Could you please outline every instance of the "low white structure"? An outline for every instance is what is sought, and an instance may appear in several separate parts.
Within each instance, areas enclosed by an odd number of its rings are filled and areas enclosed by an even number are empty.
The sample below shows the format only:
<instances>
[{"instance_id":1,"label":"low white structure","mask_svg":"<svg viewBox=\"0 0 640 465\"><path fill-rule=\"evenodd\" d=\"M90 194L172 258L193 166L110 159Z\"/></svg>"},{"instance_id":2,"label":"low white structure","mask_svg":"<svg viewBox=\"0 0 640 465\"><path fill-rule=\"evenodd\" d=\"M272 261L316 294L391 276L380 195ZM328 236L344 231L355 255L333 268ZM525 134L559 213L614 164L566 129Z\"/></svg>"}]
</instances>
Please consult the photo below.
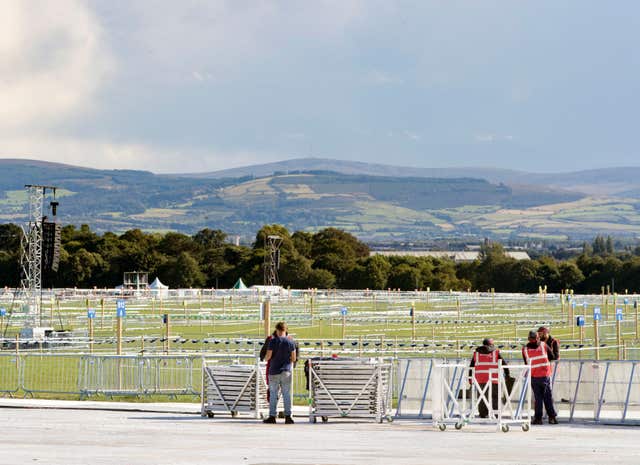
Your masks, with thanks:
<instances>
[{"instance_id":1,"label":"low white structure","mask_svg":"<svg viewBox=\"0 0 640 465\"><path fill-rule=\"evenodd\" d=\"M378 255L387 256L398 256L421 257L430 257L438 259L450 259L456 262L464 262L473 261L480 258L480 251L421 251L399 250L393 250L391 251L371 251L370 256ZM530 260L530 257L527 252L521 251L505 251L505 256L518 260Z\"/></svg>"},{"instance_id":2,"label":"low white structure","mask_svg":"<svg viewBox=\"0 0 640 465\"><path fill-rule=\"evenodd\" d=\"M161 282L157 276L154 281L149 285L149 289L151 293L151 295L157 298L167 298L169 295L169 287Z\"/></svg>"}]
</instances>

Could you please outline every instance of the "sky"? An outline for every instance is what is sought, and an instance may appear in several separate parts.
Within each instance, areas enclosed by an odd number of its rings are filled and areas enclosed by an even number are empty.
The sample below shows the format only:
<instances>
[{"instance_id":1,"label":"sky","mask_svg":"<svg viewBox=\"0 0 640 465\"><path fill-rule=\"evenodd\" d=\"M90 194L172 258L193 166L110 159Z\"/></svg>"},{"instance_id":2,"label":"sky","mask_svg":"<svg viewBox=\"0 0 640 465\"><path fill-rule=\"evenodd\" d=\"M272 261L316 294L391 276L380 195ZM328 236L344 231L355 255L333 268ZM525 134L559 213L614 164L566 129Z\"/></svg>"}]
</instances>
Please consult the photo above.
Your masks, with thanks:
<instances>
[{"instance_id":1,"label":"sky","mask_svg":"<svg viewBox=\"0 0 640 465\"><path fill-rule=\"evenodd\" d=\"M0 4L0 158L30 158L99 168L144 169L160 173L209 171L294 158L315 157L422 167L484 166L546 172L617 166L640 166L638 146L640 95L640 1L540 0L516 1L468 0L415 1L341 0L275 1L261 0L156 1L4 0Z\"/></svg>"}]
</instances>

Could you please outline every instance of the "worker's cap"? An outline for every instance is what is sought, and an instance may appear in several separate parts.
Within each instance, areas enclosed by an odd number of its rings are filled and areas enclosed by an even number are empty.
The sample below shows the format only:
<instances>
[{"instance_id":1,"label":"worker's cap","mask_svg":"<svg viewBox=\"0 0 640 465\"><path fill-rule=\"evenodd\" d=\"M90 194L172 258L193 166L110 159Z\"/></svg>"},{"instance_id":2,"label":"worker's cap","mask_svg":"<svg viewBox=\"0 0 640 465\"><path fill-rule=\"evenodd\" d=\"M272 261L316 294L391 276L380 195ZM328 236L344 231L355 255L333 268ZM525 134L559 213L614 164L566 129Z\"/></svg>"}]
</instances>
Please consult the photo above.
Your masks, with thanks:
<instances>
[{"instance_id":1,"label":"worker's cap","mask_svg":"<svg viewBox=\"0 0 640 465\"><path fill-rule=\"evenodd\" d=\"M537 332L540 333L549 333L549 329L547 327L543 326L542 326L538 328Z\"/></svg>"},{"instance_id":2,"label":"worker's cap","mask_svg":"<svg viewBox=\"0 0 640 465\"><path fill-rule=\"evenodd\" d=\"M537 332L532 330L533 331L529 331L528 338L534 340L538 338L538 336Z\"/></svg>"},{"instance_id":3,"label":"worker's cap","mask_svg":"<svg viewBox=\"0 0 640 465\"><path fill-rule=\"evenodd\" d=\"M482 344L486 346L490 346L493 345L493 338L485 338L482 342Z\"/></svg>"}]
</instances>

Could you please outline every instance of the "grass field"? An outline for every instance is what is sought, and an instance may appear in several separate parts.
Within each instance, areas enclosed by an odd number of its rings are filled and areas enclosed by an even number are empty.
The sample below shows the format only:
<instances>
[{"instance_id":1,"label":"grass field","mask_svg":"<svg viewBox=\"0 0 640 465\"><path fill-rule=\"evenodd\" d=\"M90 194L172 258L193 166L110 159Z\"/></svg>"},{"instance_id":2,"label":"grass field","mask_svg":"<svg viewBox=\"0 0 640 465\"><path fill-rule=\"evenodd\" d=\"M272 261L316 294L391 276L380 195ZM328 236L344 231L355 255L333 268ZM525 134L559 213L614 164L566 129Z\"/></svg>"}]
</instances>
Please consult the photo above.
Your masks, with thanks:
<instances>
[{"instance_id":1,"label":"grass field","mask_svg":"<svg viewBox=\"0 0 640 465\"><path fill-rule=\"evenodd\" d=\"M614 307L623 308L623 319L620 325L621 343L630 348L637 346L635 296L573 296L576 309L558 295L536 295L423 292L379 292L373 293L299 293L295 296L271 299L271 321L287 320L291 332L310 352L383 353L395 355L433 355L456 356L465 353L485 337L492 337L509 352L517 353L528 332L543 324L551 327L551 332L566 346L566 358L594 357L595 334L592 315L594 306L601 307L603 317L599 324L599 345L605 344L599 355L606 358L618 358L618 343ZM177 296L163 299L133 298L126 301L127 315L123 322L123 350L129 352L161 352L166 349L161 339L166 336L162 315L169 314L170 340L174 350L185 351L228 352L234 348L255 352L265 332L264 324L260 319L260 297L253 295L218 294L214 295ZM94 349L103 352L113 351L116 334L115 298L90 297L44 300L42 310L42 324L60 330L71 331L78 342L78 350L86 350L89 324L86 311L89 306L97 311L94 321ZM3 332L7 339L13 339L22 325L22 316L15 304L15 314L4 319ZM574 325L577 314L586 314L586 323L581 337L580 329ZM12 311L9 301L0 304ZM341 308L346 308L346 316L342 316ZM413 306L414 316L409 313ZM69 350L75 346L64 346Z\"/></svg>"},{"instance_id":2,"label":"grass field","mask_svg":"<svg viewBox=\"0 0 640 465\"><path fill-rule=\"evenodd\" d=\"M506 358L519 360L521 347L529 331L543 324L550 326L553 335L561 341L563 359L592 359L596 357L594 327L592 315L594 305L601 308L602 318L598 327L598 355L600 359L639 359L640 345L636 333L636 310L633 305L639 296L574 296L575 308L560 295L543 295L430 292L383 292L341 291L293 292L291 296L270 299L271 321L285 320L301 347L301 358L323 355L357 356L470 358L473 349L486 337L493 337ZM200 357L208 355L254 356L260 349L265 332L264 322L259 320L262 297L252 294L237 294L207 290L158 300L148 297L127 299L121 343L122 354L134 355L171 354L179 364L182 359L187 366L173 366L173 372L183 375L177 384L191 386L183 395L192 400L199 389ZM109 355L117 352L116 299L88 295L44 300L42 311L43 324L72 332L61 346L46 347L33 343L27 348L22 344L16 358L15 338L21 326L23 316L5 296L0 299L0 304L9 310L9 315L2 320L2 331L6 338L4 350L0 352L0 392L10 395L62 398L78 398L78 386L86 384L83 354ZM134 357L131 368L117 368L123 380L135 381L137 370ZM297 396L300 401L305 397L303 373L300 364L296 370ZM620 325L622 346L618 347L614 307L622 308L624 318ZM87 308L95 309L93 344L89 343ZM579 313L587 316L583 334L573 321ZM142 397L145 401L166 399L166 396L147 393ZM167 347L166 328L161 317L169 314L170 330ZM12 386L21 386L18 392L12 392Z\"/></svg>"}]
</instances>

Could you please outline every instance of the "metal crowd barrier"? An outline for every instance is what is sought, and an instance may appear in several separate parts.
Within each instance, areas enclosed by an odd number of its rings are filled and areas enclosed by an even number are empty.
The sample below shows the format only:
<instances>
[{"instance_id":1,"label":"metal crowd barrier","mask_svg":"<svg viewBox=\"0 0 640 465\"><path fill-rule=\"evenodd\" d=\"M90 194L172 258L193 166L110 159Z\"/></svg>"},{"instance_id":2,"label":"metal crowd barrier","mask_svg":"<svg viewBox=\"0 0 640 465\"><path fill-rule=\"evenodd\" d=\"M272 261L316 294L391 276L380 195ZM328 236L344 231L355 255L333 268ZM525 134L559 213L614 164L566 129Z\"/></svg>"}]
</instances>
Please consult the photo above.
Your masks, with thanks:
<instances>
[{"instance_id":1,"label":"metal crowd barrier","mask_svg":"<svg viewBox=\"0 0 640 465\"><path fill-rule=\"evenodd\" d=\"M6 396L13 397L20 389L21 384L20 379L20 358L13 354L0 354L0 396Z\"/></svg>"},{"instance_id":2,"label":"metal crowd barrier","mask_svg":"<svg viewBox=\"0 0 640 465\"><path fill-rule=\"evenodd\" d=\"M640 361L606 361L562 360L554 363L554 369L552 377L554 402L560 420L572 422L578 420L614 424L640 424ZM397 360L397 405L394 416L401 418L433 419L434 397L437 388L434 381L434 373L436 365L444 361L440 359L413 358ZM457 363L461 366L451 376L451 386L463 387L465 374L469 360L464 360L449 360L453 364ZM523 363L516 359L510 365Z\"/></svg>"},{"instance_id":3,"label":"metal crowd barrier","mask_svg":"<svg viewBox=\"0 0 640 465\"><path fill-rule=\"evenodd\" d=\"M195 363L200 357L186 356L119 356L85 355L80 358L79 390L82 396L101 394L110 396L119 395L175 395L199 394L199 390L195 387L193 382L196 369Z\"/></svg>"},{"instance_id":4,"label":"metal crowd barrier","mask_svg":"<svg viewBox=\"0 0 640 465\"><path fill-rule=\"evenodd\" d=\"M470 369L467 363L435 363L434 375L433 422L442 432L449 425L454 425L457 430L470 423L495 425L498 431L508 432L511 425L518 425L525 431L530 430L531 416L531 382L529 365L509 365L513 383L508 386L502 365L487 371L496 375L498 382L495 384L491 382L480 384L475 377L475 368ZM481 418L478 412L481 402L487 406L487 418ZM492 403L494 395L497 402L494 409Z\"/></svg>"}]
</instances>

